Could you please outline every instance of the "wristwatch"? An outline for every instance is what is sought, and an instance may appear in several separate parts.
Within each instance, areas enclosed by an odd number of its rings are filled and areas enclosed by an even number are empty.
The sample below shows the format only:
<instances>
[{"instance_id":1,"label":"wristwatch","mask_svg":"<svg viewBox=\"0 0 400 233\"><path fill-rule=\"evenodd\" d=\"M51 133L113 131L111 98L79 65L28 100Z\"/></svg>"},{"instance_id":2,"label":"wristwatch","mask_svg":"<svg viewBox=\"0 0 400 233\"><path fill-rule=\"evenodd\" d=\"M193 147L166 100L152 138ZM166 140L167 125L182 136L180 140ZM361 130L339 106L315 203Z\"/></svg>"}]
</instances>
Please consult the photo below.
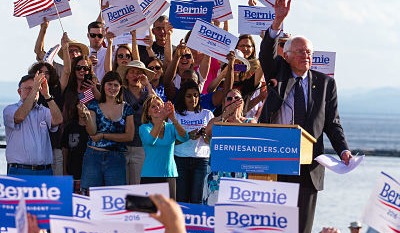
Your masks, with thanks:
<instances>
[{"instance_id":1,"label":"wristwatch","mask_svg":"<svg viewBox=\"0 0 400 233\"><path fill-rule=\"evenodd\" d=\"M50 95L50 98L46 99L44 99L44 102L47 103L55 99L54 96Z\"/></svg>"}]
</instances>

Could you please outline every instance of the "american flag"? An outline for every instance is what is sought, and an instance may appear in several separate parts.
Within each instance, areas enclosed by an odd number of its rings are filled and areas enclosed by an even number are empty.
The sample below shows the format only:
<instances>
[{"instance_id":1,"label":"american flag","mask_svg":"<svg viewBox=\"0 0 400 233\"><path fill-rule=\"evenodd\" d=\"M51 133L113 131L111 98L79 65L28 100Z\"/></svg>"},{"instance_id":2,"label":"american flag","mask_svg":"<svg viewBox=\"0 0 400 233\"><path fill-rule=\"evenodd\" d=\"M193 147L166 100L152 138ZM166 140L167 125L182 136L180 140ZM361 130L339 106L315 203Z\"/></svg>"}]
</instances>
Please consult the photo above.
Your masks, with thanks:
<instances>
[{"instance_id":1,"label":"american flag","mask_svg":"<svg viewBox=\"0 0 400 233\"><path fill-rule=\"evenodd\" d=\"M93 99L94 99L94 95L91 89L88 89L83 92L84 93L79 93L78 96L79 99L82 104L85 104Z\"/></svg>"},{"instance_id":2,"label":"american flag","mask_svg":"<svg viewBox=\"0 0 400 233\"><path fill-rule=\"evenodd\" d=\"M53 64L54 57L57 53L59 50L61 46L58 43L57 45L51 48L45 55L43 59L43 61L47 62L51 64Z\"/></svg>"},{"instance_id":3,"label":"american flag","mask_svg":"<svg viewBox=\"0 0 400 233\"><path fill-rule=\"evenodd\" d=\"M14 2L14 16L19 17L23 17L31 15L47 9L54 5L54 0L19 0Z\"/></svg>"}]
</instances>

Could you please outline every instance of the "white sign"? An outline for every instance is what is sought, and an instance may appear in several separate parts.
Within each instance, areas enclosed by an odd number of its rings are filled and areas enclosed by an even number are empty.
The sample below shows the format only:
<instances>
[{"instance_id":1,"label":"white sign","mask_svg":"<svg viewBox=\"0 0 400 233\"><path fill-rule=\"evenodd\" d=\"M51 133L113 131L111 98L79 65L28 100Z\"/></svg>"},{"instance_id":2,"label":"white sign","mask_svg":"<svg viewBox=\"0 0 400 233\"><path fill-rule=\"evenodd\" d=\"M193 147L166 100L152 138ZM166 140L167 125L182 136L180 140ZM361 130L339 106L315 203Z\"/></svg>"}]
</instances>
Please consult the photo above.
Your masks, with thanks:
<instances>
[{"instance_id":1,"label":"white sign","mask_svg":"<svg viewBox=\"0 0 400 233\"><path fill-rule=\"evenodd\" d=\"M72 198L73 208L73 217L77 218L90 220L91 218L91 206L90 197L76 194L73 194Z\"/></svg>"},{"instance_id":2,"label":"white sign","mask_svg":"<svg viewBox=\"0 0 400 233\"><path fill-rule=\"evenodd\" d=\"M267 7L245 6L238 6L238 33L243 34L260 35L268 29L272 24L274 20L275 16L275 12L274 7Z\"/></svg>"},{"instance_id":3,"label":"white sign","mask_svg":"<svg viewBox=\"0 0 400 233\"><path fill-rule=\"evenodd\" d=\"M169 198L169 188L168 183L160 183L158 184L128 185L122 186L98 187L90 188L90 195L92 204L91 219L93 220L121 222L139 222L144 224L146 231L153 230L150 232L164 232L164 228L161 223L149 216L149 214L141 212L134 212L125 210L125 199L127 194L132 194L146 196L153 194L162 194L168 198Z\"/></svg>"},{"instance_id":4,"label":"white sign","mask_svg":"<svg viewBox=\"0 0 400 233\"><path fill-rule=\"evenodd\" d=\"M270 6L274 7L275 3L275 0L259 0L262 4L268 7Z\"/></svg>"},{"instance_id":5,"label":"white sign","mask_svg":"<svg viewBox=\"0 0 400 233\"><path fill-rule=\"evenodd\" d=\"M19 204L16 208L15 217L15 223L17 230L18 233L28 233L28 224L26 207L25 198L24 200L23 196L19 202Z\"/></svg>"},{"instance_id":6,"label":"white sign","mask_svg":"<svg viewBox=\"0 0 400 233\"><path fill-rule=\"evenodd\" d=\"M213 0L214 4L213 11L212 19L215 19L219 21L219 22L223 22L234 18L233 17L231 6L229 0ZM202 1L211 1L209 0L197 0L201 2Z\"/></svg>"},{"instance_id":7,"label":"white sign","mask_svg":"<svg viewBox=\"0 0 400 233\"><path fill-rule=\"evenodd\" d=\"M234 50L238 41L237 37L226 31L204 21L197 20L188 41L187 46L217 59L223 62L228 63L226 56L229 52Z\"/></svg>"},{"instance_id":8,"label":"white sign","mask_svg":"<svg viewBox=\"0 0 400 233\"><path fill-rule=\"evenodd\" d=\"M144 26L148 24L147 23L139 6L137 1L130 1L126 5L120 6L112 6L108 8L103 10L102 13L105 23L105 27L107 31L111 31L117 36Z\"/></svg>"},{"instance_id":9,"label":"white sign","mask_svg":"<svg viewBox=\"0 0 400 233\"><path fill-rule=\"evenodd\" d=\"M272 205L260 204L217 204L215 206L215 232L236 232L238 229L240 233L244 230L256 230L261 233L274 232L283 232L298 233L298 208L296 207Z\"/></svg>"},{"instance_id":10,"label":"white sign","mask_svg":"<svg viewBox=\"0 0 400 233\"><path fill-rule=\"evenodd\" d=\"M50 228L51 232L79 233L88 232L96 232L119 233L144 233L144 228L143 224L137 223L113 223L101 221L86 220L80 219L76 219L71 217L52 215L50 215Z\"/></svg>"},{"instance_id":11,"label":"white sign","mask_svg":"<svg viewBox=\"0 0 400 233\"><path fill-rule=\"evenodd\" d=\"M311 69L321 72L332 77L334 77L335 66L335 62L336 52L316 51L314 51L314 56L313 54Z\"/></svg>"},{"instance_id":12,"label":"white sign","mask_svg":"<svg viewBox=\"0 0 400 233\"><path fill-rule=\"evenodd\" d=\"M45 10L32 15L30 15L26 17L29 27L30 28L32 28L43 23L44 22L44 18L45 16L47 21L50 21L58 19L57 11L55 6L54 5L49 8ZM61 18L72 15L71 9L69 5L69 1L67 0L54 0L58 10L58 12Z\"/></svg>"},{"instance_id":13,"label":"white sign","mask_svg":"<svg viewBox=\"0 0 400 233\"><path fill-rule=\"evenodd\" d=\"M170 5L167 1L163 0L138 0L138 2L140 6L144 16L146 18L147 24L148 26L145 28L149 28L164 12L168 9Z\"/></svg>"},{"instance_id":14,"label":"white sign","mask_svg":"<svg viewBox=\"0 0 400 233\"><path fill-rule=\"evenodd\" d=\"M243 203L266 204L272 204L290 206L297 206L299 188L299 184L295 183L278 182L255 180L247 180L231 178L220 178L220 187L218 197L218 203Z\"/></svg>"},{"instance_id":15,"label":"white sign","mask_svg":"<svg viewBox=\"0 0 400 233\"><path fill-rule=\"evenodd\" d=\"M364 211L363 222L365 223L379 232L400 232L400 183L389 175L381 171L381 175L371 195L368 203Z\"/></svg>"}]
</instances>

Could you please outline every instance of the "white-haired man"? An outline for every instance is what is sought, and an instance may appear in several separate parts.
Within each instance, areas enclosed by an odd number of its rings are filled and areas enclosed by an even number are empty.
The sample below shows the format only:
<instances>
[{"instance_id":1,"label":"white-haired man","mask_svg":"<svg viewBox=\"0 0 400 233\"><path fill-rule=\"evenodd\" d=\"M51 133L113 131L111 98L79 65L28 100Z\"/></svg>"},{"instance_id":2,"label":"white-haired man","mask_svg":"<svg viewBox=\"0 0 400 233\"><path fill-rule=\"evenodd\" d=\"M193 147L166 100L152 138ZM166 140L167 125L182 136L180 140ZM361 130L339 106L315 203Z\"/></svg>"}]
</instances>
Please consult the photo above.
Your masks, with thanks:
<instances>
[{"instance_id":1,"label":"white-haired man","mask_svg":"<svg viewBox=\"0 0 400 233\"><path fill-rule=\"evenodd\" d=\"M265 123L298 124L317 139L313 149L313 158L324 153L323 138L323 133L326 133L333 147L346 165L352 156L347 145L343 131L340 123L337 102L336 84L333 78L319 72L310 70L312 60L313 48L311 42L303 37L292 37L284 44L284 57L274 56L278 33L290 9L291 0L277 0L275 4L275 20L267 32L262 42L259 57L266 80L276 79L278 85L274 86L275 91L271 91L263 108L259 121ZM300 183L298 204L299 208L299 232L311 232L314 216L318 191L323 190L324 167L313 160L312 164L300 166L300 176L278 175L278 181Z\"/></svg>"}]
</instances>

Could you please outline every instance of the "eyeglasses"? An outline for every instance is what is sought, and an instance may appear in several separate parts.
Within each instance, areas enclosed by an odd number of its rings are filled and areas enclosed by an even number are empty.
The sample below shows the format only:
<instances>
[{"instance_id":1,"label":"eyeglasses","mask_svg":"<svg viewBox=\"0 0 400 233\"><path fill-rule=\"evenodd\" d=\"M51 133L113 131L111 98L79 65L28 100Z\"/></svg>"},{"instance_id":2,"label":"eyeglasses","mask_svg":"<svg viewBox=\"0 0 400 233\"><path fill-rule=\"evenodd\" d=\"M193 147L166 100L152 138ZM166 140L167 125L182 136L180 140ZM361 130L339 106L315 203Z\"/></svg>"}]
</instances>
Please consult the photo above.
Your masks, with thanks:
<instances>
[{"instance_id":1,"label":"eyeglasses","mask_svg":"<svg viewBox=\"0 0 400 233\"><path fill-rule=\"evenodd\" d=\"M30 87L20 87L21 90L28 91L30 91L34 88L32 87L28 86Z\"/></svg>"},{"instance_id":2,"label":"eyeglasses","mask_svg":"<svg viewBox=\"0 0 400 233\"><path fill-rule=\"evenodd\" d=\"M89 35L91 38L95 38L96 36L100 39L102 39L104 37L103 34L89 33Z\"/></svg>"},{"instance_id":3,"label":"eyeglasses","mask_svg":"<svg viewBox=\"0 0 400 233\"><path fill-rule=\"evenodd\" d=\"M124 59L124 54L118 54L117 57L119 59ZM131 59L131 55L129 54L125 54L125 59Z\"/></svg>"},{"instance_id":4,"label":"eyeglasses","mask_svg":"<svg viewBox=\"0 0 400 233\"><path fill-rule=\"evenodd\" d=\"M148 69L152 70L156 69L154 70L160 70L161 68L161 66L151 66L149 67L148 68Z\"/></svg>"},{"instance_id":5,"label":"eyeglasses","mask_svg":"<svg viewBox=\"0 0 400 233\"><path fill-rule=\"evenodd\" d=\"M83 69L84 71L88 71L91 69L87 66L76 65L75 70L77 71L81 71Z\"/></svg>"},{"instance_id":6,"label":"eyeglasses","mask_svg":"<svg viewBox=\"0 0 400 233\"><path fill-rule=\"evenodd\" d=\"M181 56L181 59L186 58L187 59L191 59L192 57L192 55L190 54L185 54Z\"/></svg>"},{"instance_id":7,"label":"eyeglasses","mask_svg":"<svg viewBox=\"0 0 400 233\"><path fill-rule=\"evenodd\" d=\"M303 55L304 53L309 56L310 56L314 53L313 52L312 50L296 50L294 51L288 51L291 52L295 53L297 55Z\"/></svg>"},{"instance_id":8,"label":"eyeglasses","mask_svg":"<svg viewBox=\"0 0 400 233\"><path fill-rule=\"evenodd\" d=\"M241 97L239 96L236 96L232 97L226 97L226 100L229 102L233 100L234 99L236 101L241 99Z\"/></svg>"},{"instance_id":9,"label":"eyeglasses","mask_svg":"<svg viewBox=\"0 0 400 233\"><path fill-rule=\"evenodd\" d=\"M278 44L282 49L284 47L285 43L286 42L279 42Z\"/></svg>"}]
</instances>

